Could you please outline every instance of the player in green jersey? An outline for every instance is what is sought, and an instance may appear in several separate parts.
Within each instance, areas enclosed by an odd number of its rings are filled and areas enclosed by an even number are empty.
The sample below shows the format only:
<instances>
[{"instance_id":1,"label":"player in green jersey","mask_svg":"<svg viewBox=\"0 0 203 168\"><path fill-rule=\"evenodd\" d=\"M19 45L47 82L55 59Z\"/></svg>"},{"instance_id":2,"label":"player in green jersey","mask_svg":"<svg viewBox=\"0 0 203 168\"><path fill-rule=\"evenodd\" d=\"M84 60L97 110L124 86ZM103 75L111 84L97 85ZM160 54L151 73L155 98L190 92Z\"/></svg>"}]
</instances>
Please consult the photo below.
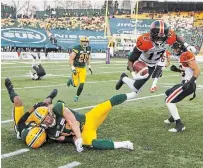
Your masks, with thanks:
<instances>
[{"instance_id":1,"label":"player in green jersey","mask_svg":"<svg viewBox=\"0 0 203 168\"><path fill-rule=\"evenodd\" d=\"M35 111L42 111L42 109L49 111L48 115L47 115L42 123L47 129L47 133L48 137L57 141L64 142L71 142L75 144L77 152L83 152L83 145L92 147L98 149L114 149L123 148L133 150L133 143L129 141L115 142L111 140L107 139L97 139L97 130L107 117L113 106L120 104L127 100L132 98L132 92L127 94L121 94L114 96L108 100L95 106L93 109L84 114L75 111L65 106L64 102L60 101L53 105L46 107L40 107Z\"/></svg>"},{"instance_id":2,"label":"player in green jersey","mask_svg":"<svg viewBox=\"0 0 203 168\"><path fill-rule=\"evenodd\" d=\"M93 74L90 64L90 60L91 48L89 45L89 39L86 37L81 37L80 40L80 45L74 46L72 50L72 53L70 54L69 63L71 67L72 73L72 78L68 79L67 83L67 87L71 85L75 87L78 87L76 95L74 98L74 101L77 102L79 97L83 90L85 81L86 81L86 65L87 65L92 75L92 72Z\"/></svg>"}]
</instances>

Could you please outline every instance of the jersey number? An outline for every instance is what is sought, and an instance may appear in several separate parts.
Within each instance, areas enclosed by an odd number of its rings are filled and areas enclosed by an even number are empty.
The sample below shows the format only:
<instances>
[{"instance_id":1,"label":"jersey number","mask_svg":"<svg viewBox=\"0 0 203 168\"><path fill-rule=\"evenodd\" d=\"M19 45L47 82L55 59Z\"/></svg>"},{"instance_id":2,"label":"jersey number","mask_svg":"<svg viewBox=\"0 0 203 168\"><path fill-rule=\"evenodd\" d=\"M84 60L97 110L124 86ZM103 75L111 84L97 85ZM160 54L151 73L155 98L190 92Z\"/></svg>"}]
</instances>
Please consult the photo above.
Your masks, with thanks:
<instances>
[{"instance_id":1,"label":"jersey number","mask_svg":"<svg viewBox=\"0 0 203 168\"><path fill-rule=\"evenodd\" d=\"M162 56L162 55L165 51L164 49L163 51L155 52L149 54L149 58L147 59L151 60L152 60L152 59L155 53L158 57L155 59L156 61L159 60Z\"/></svg>"},{"instance_id":2,"label":"jersey number","mask_svg":"<svg viewBox=\"0 0 203 168\"><path fill-rule=\"evenodd\" d=\"M89 55L85 53L83 54L81 54L79 58L79 62L85 62L89 59Z\"/></svg>"}]
</instances>

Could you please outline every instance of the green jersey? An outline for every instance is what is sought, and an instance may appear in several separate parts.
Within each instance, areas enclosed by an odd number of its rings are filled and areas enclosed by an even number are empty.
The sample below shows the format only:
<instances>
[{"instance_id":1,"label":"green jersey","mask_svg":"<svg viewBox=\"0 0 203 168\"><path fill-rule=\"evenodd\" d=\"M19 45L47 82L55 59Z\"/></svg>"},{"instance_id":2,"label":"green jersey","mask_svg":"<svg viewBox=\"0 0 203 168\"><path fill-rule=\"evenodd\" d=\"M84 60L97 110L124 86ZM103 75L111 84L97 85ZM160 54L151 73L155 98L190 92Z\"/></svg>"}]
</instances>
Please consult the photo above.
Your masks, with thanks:
<instances>
[{"instance_id":1,"label":"green jersey","mask_svg":"<svg viewBox=\"0 0 203 168\"><path fill-rule=\"evenodd\" d=\"M76 67L78 67L82 68L86 66L86 63L90 56L91 51L91 47L89 46L84 48L80 45L76 45L78 46L74 46L72 50L76 53L76 58L75 56L73 65Z\"/></svg>"},{"instance_id":2,"label":"green jersey","mask_svg":"<svg viewBox=\"0 0 203 168\"><path fill-rule=\"evenodd\" d=\"M61 136L70 136L74 135L74 134L69 124L65 119L63 116L64 107L64 103L59 101L54 105L53 110L54 115L55 113L56 118L56 122L55 126L51 127L47 129L47 134L49 138L54 139L55 139ZM86 118L85 115L75 111L71 109L69 109L73 114L78 122L79 127L80 125L80 127L81 132L85 123Z\"/></svg>"}]
</instances>

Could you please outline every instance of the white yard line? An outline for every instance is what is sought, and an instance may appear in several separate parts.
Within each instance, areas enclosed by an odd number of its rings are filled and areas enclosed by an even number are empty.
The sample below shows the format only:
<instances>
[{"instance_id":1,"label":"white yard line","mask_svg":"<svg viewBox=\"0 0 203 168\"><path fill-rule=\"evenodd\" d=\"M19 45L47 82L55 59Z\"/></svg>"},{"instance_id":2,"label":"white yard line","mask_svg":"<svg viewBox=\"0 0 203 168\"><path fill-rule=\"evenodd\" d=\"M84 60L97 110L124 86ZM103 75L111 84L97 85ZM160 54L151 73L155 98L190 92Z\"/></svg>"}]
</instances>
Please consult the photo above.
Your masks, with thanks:
<instances>
[{"instance_id":1,"label":"white yard line","mask_svg":"<svg viewBox=\"0 0 203 168\"><path fill-rule=\"evenodd\" d=\"M149 96L140 97L133 99L127 100L126 102L136 101L150 98L163 96L166 94L157 94L159 95L155 95ZM97 105L92 105L94 106L89 106L78 108L72 109L75 110L80 110L89 109L94 107ZM1 124L7 123L12 121L14 121L10 119L8 120L1 121ZM203 89L203 87L201 88L202 87L196 89L199 90Z\"/></svg>"},{"instance_id":2,"label":"white yard line","mask_svg":"<svg viewBox=\"0 0 203 168\"><path fill-rule=\"evenodd\" d=\"M4 154L1 155L1 159L2 159L10 157L24 153L30 151L28 148L25 148L12 152Z\"/></svg>"},{"instance_id":3,"label":"white yard line","mask_svg":"<svg viewBox=\"0 0 203 168\"><path fill-rule=\"evenodd\" d=\"M58 167L59 168L71 168L81 165L81 163L76 161L74 161L66 165Z\"/></svg>"}]
</instances>

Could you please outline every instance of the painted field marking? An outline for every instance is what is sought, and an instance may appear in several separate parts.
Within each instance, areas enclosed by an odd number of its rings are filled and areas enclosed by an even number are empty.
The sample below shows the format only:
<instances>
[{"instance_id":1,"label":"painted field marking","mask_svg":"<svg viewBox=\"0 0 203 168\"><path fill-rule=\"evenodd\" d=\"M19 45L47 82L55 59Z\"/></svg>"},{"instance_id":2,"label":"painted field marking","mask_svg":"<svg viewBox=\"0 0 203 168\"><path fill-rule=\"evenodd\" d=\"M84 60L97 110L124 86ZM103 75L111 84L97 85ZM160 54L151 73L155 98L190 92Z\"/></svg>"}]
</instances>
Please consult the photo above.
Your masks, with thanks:
<instances>
[{"instance_id":1,"label":"painted field marking","mask_svg":"<svg viewBox=\"0 0 203 168\"><path fill-rule=\"evenodd\" d=\"M4 154L1 155L1 159L2 159L10 157L24 153L30 151L28 148L25 148L12 152Z\"/></svg>"},{"instance_id":2,"label":"painted field marking","mask_svg":"<svg viewBox=\"0 0 203 168\"><path fill-rule=\"evenodd\" d=\"M66 165L58 167L59 168L71 168L81 165L81 163L76 161L74 161Z\"/></svg>"}]
</instances>

